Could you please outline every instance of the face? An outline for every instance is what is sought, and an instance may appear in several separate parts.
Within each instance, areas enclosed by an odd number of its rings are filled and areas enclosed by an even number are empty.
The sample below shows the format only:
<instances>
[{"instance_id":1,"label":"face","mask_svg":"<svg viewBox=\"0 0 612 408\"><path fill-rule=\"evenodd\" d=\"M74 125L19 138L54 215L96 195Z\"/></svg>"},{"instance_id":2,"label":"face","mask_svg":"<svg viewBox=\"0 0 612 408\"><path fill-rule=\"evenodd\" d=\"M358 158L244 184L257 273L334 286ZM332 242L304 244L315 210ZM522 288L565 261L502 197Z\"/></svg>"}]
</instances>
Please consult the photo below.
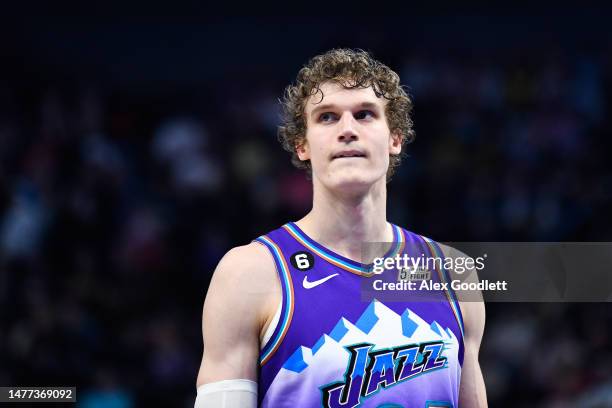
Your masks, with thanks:
<instances>
[{"instance_id":1,"label":"face","mask_svg":"<svg viewBox=\"0 0 612 408\"><path fill-rule=\"evenodd\" d=\"M371 87L366 88L346 89L340 85L332 82L327 82L320 86L324 96L322 101L318 92L307 101L305 109L307 127L305 144L297 147L297 153L300 160L310 160L314 180L331 189L349 192L358 192L368 188L376 182L385 183L390 154L399 154L401 150L401 138L397 135L391 135L385 115L385 108L387 101L383 98L378 98Z\"/></svg>"}]
</instances>

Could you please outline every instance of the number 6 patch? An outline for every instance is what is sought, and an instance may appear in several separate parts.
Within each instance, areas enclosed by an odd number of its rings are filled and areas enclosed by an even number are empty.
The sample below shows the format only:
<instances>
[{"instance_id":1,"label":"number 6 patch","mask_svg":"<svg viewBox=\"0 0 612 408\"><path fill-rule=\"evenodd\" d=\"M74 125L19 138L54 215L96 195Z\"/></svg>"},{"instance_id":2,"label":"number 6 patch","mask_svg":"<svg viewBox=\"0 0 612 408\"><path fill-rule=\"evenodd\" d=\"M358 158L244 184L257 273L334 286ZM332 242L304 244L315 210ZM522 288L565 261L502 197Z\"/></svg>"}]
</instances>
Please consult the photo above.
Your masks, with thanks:
<instances>
[{"instance_id":1,"label":"number 6 patch","mask_svg":"<svg viewBox=\"0 0 612 408\"><path fill-rule=\"evenodd\" d=\"M299 251L301 252L297 252L290 256L290 261L293 267L301 271L306 271L310 269L314 266L314 258L312 254L308 252L304 251Z\"/></svg>"}]
</instances>

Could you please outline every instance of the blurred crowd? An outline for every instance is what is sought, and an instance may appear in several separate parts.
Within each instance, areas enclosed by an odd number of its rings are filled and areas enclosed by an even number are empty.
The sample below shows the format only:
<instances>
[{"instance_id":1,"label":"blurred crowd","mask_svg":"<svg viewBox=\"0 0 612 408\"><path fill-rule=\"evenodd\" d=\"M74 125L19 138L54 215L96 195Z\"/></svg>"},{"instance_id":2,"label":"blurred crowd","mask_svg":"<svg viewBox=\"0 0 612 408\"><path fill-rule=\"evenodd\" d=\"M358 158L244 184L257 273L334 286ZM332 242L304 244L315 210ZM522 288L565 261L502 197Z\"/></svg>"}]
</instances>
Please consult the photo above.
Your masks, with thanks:
<instances>
[{"instance_id":1,"label":"blurred crowd","mask_svg":"<svg viewBox=\"0 0 612 408\"><path fill-rule=\"evenodd\" d=\"M208 85L187 90L137 93L92 82L37 80L1 83L0 90L0 385L77 385L80 407L193 406L195 381L202 353L201 310L210 277L221 256L232 246L241 245L287 221L298 219L311 207L311 183L295 168L276 140L280 96L285 85L271 72L268 77ZM440 241L604 241L612 239L609 211L612 177L607 158L611 150L612 54L595 49L574 56L552 47L546 50L464 55L416 53L408 56L374 54L398 71L414 102L415 141L389 187L388 217L392 222ZM487 306L487 326L481 350L481 360L491 407L612 407L612 308L607 304L493 304Z\"/></svg>"}]
</instances>

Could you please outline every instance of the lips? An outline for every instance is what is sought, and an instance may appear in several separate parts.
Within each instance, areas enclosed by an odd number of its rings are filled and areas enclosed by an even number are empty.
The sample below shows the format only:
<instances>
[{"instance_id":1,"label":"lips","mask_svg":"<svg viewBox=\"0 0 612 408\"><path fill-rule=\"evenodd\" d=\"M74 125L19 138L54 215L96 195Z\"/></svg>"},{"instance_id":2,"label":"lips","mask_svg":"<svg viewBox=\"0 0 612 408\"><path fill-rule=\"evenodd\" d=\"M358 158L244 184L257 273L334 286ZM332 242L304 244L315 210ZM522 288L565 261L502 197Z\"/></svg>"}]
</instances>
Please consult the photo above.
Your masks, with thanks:
<instances>
[{"instance_id":1,"label":"lips","mask_svg":"<svg viewBox=\"0 0 612 408\"><path fill-rule=\"evenodd\" d=\"M332 160L344 158L365 158L366 154L362 151L352 149L354 150L344 150L336 153L332 155Z\"/></svg>"}]
</instances>

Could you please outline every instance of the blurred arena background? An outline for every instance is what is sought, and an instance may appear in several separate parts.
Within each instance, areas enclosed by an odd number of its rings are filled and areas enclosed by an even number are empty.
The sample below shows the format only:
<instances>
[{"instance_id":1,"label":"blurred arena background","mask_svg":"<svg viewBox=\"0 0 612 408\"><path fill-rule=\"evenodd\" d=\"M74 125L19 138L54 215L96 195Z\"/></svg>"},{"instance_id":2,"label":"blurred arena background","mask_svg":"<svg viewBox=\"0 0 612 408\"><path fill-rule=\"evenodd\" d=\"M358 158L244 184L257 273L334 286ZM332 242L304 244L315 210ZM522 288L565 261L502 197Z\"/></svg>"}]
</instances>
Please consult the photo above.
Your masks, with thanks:
<instances>
[{"instance_id":1,"label":"blurred arena background","mask_svg":"<svg viewBox=\"0 0 612 408\"><path fill-rule=\"evenodd\" d=\"M389 220L440 241L612 241L611 207L612 175L609 160L612 144L612 53L607 10L505 10L498 13L412 13L407 7L391 17L345 18L331 6L319 5L326 14L338 14L337 18L206 18L192 15L100 21L71 18L14 21L0 28L3 60L0 75L0 385L76 385L80 407L192 406L202 349L201 307L213 269L224 252L307 212L311 198L310 184L276 141L279 95L309 57L333 47L362 47L397 71L414 99L416 142L408 147L409 155L389 186ZM491 407L612 407L612 309L610 303L492 304L487 306L487 323L480 357Z\"/></svg>"}]
</instances>

